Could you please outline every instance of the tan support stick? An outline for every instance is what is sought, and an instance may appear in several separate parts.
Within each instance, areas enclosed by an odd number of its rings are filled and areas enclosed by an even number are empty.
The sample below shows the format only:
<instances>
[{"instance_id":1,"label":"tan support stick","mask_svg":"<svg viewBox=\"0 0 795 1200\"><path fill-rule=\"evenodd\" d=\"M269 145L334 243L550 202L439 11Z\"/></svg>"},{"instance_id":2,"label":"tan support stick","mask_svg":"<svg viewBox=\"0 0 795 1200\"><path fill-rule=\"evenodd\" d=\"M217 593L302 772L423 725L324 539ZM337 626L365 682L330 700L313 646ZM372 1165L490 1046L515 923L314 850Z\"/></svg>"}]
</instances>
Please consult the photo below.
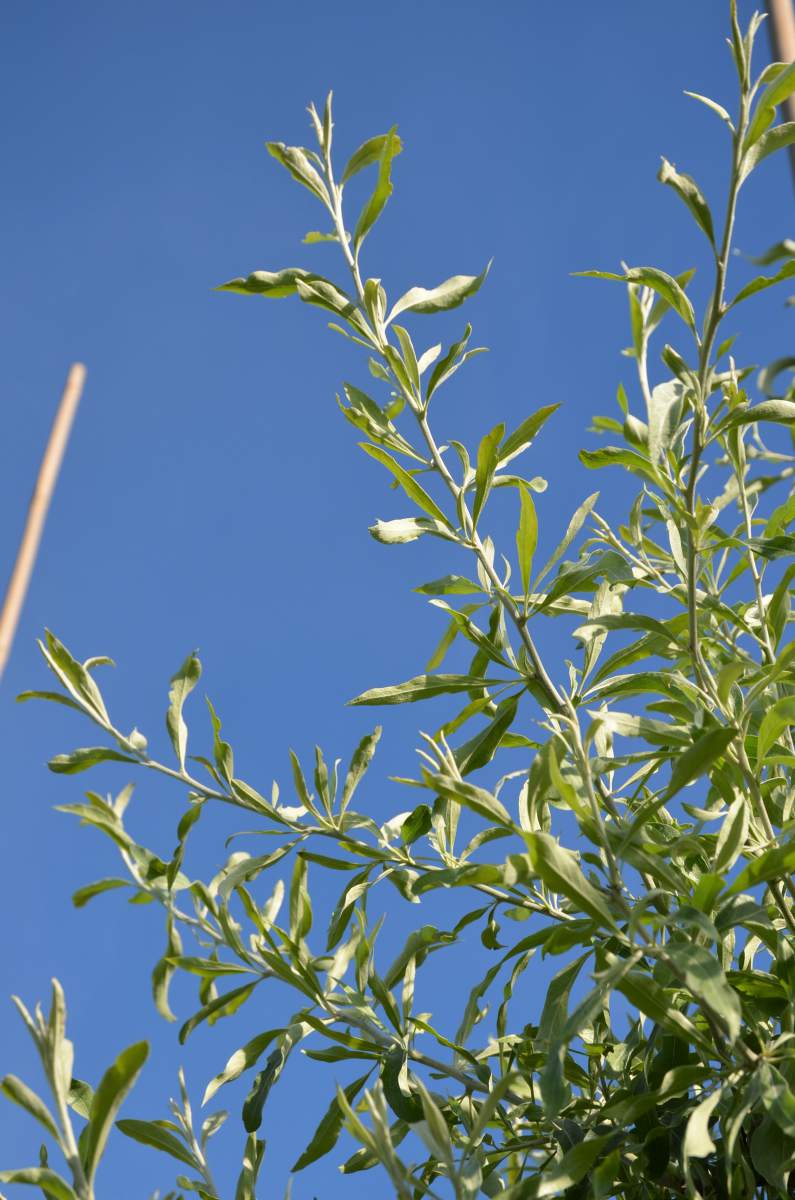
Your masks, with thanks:
<instances>
[{"instance_id":1,"label":"tan support stick","mask_svg":"<svg viewBox=\"0 0 795 1200\"><path fill-rule=\"evenodd\" d=\"M788 62L795 61L795 7L792 0L767 0L769 32L773 57L777 61ZM791 95L784 104L788 121L795 121L795 95ZM789 150L794 183L795 181L795 145L790 145Z\"/></svg>"},{"instance_id":2,"label":"tan support stick","mask_svg":"<svg viewBox=\"0 0 795 1200\"><path fill-rule=\"evenodd\" d=\"M32 497L20 546L0 616L0 679L3 674L10 652L35 561L51 499L76 411L81 397L86 375L86 367L79 362L71 366L45 451Z\"/></svg>"}]
</instances>

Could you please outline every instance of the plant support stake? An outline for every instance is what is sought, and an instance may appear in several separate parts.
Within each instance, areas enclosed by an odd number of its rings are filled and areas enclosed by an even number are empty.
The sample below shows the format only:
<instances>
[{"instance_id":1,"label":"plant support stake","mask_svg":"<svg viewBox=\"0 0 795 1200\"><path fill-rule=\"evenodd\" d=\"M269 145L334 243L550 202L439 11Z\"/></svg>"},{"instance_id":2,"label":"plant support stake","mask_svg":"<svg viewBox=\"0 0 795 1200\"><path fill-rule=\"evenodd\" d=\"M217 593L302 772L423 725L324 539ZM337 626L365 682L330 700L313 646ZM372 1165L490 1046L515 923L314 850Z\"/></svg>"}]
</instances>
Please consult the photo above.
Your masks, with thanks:
<instances>
[{"instance_id":1,"label":"plant support stake","mask_svg":"<svg viewBox=\"0 0 795 1200\"><path fill-rule=\"evenodd\" d=\"M767 4L771 50L774 61L788 62L795 61L795 6L792 0L767 0ZM790 96L785 103L788 120L795 121L795 97ZM793 179L795 185L795 145L789 145L789 156Z\"/></svg>"},{"instance_id":2,"label":"plant support stake","mask_svg":"<svg viewBox=\"0 0 795 1200\"><path fill-rule=\"evenodd\" d=\"M48 510L77 408L82 394L87 369L79 362L71 366L40 467L16 561L12 573L0 616L0 680L7 663L38 550Z\"/></svg>"}]
</instances>

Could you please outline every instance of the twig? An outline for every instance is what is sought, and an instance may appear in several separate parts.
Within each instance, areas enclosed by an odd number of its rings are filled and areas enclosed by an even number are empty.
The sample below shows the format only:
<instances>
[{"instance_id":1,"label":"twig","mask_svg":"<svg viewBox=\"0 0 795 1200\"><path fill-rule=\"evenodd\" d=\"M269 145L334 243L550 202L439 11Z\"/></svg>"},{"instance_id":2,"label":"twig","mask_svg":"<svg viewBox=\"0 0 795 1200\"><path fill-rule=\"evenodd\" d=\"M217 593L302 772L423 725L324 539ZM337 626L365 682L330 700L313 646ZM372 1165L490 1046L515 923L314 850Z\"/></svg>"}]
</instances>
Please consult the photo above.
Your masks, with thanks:
<instances>
[{"instance_id":1,"label":"twig","mask_svg":"<svg viewBox=\"0 0 795 1200\"><path fill-rule=\"evenodd\" d=\"M0 617L0 679L8 660L39 546L45 521L76 411L81 397L86 375L86 367L79 362L71 366L40 467L16 561L11 576Z\"/></svg>"}]
</instances>

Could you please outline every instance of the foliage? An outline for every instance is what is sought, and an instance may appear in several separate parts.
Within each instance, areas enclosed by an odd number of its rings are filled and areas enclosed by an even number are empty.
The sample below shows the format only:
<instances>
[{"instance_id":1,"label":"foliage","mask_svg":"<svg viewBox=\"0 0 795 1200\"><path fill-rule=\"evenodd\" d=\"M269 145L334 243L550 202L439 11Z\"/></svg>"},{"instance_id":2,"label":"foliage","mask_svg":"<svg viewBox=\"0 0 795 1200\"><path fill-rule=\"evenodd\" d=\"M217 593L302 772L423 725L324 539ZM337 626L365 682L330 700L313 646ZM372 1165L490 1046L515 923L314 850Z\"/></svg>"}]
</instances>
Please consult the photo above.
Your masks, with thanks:
<instances>
[{"instance_id":1,"label":"foliage","mask_svg":"<svg viewBox=\"0 0 795 1200\"><path fill-rule=\"evenodd\" d=\"M204 1102L245 1074L251 1082L242 1110L244 1160L235 1200L254 1199L268 1099L296 1049L327 1065L330 1106L293 1171L333 1151L344 1128L358 1145L343 1171L381 1170L395 1196L542 1198L784 1195L795 1163L795 850L791 837L795 796L795 644L789 639L794 455L778 443L795 416L791 357L759 373L760 400L748 394L751 369L736 364L723 321L755 294L795 275L794 244L782 241L763 260L772 268L730 297L726 289L736 205L744 180L766 157L795 140L795 124L775 124L777 106L795 89L795 66L772 64L754 81L750 62L759 17L742 33L732 4L730 44L740 87L736 117L703 96L730 132L731 164L725 220L718 222L696 181L664 160L659 179L681 197L703 234L715 282L700 314L687 293L692 270L675 276L653 266L583 273L626 285L641 415L619 391L620 416L593 420L615 443L580 454L587 467L620 466L639 488L626 522L613 529L588 496L573 515L552 558L537 569L535 492L545 483L514 472L557 405L533 411L513 432L495 425L472 452L458 441L439 445L429 416L436 394L474 354L469 324L454 345L422 348L402 321L458 307L482 288L488 269L389 299L380 279L362 275L363 244L391 196L393 161L402 148L395 130L365 142L335 176L331 103L309 110L319 149L269 144L270 154L323 205L330 227L304 240L336 242L352 278L351 288L304 269L257 271L220 289L249 296L295 296L332 314L331 327L365 351L380 401L350 382L343 385L342 412L411 507L408 517L373 524L372 536L388 545L436 536L466 565L417 588L445 617L446 631L428 666L402 683L372 688L351 703L378 707L454 696L457 712L425 740L407 808L380 826L367 814L364 780L380 738L378 728L357 747L344 776L317 750L311 776L292 754L294 797L266 796L241 779L211 706L212 756L189 756L184 707L202 669L190 654L171 681L167 721L175 764L153 760L142 733L115 727L94 677L99 658L82 664L49 632L41 648L60 690L29 693L75 707L101 730L100 744L54 757L52 771L73 775L101 762L119 761L169 776L188 793L173 855L164 856L135 841L125 822L131 790L62 807L115 842L126 874L82 887L75 904L120 887L164 909L168 949L153 970L154 1003L170 1021L169 984L176 971L197 977L199 1008L179 1029L180 1044L201 1024L227 1020L279 980L295 998L281 1019L236 1050L205 1090ZM112 1122L146 1055L143 1045L126 1050L93 1092L73 1075L58 985L49 1020L21 1012L42 1056L55 1110L11 1076L2 1085L62 1149L72 1182L42 1164L1 1175L61 1200L92 1200L94 1173ZM183 1080L170 1120L121 1119L120 1132L172 1158L180 1193L218 1196L205 1152L225 1113L208 1116L197 1135ZM437 1029L426 1009L421 970L431 956L478 938L494 962L473 984L456 1029ZM220 800L269 837L264 853L235 849L209 882L188 875L185 848L206 804ZM418 923L392 963L381 955L370 895L379 883L392 885L391 901L433 908L436 889L451 889L460 913L450 929ZM517 531L512 561L482 529L496 488L516 491ZM572 626L578 658L564 670L544 663L535 631L546 620L563 618ZM523 1024L530 976L538 955L560 962L542 1005ZM308 879L320 871L340 880L337 904L316 929ZM374 187L348 234L343 204L347 180L370 168ZM649 348L663 321L670 330L659 381L652 383ZM468 647L469 666L457 672L440 670L452 645ZM504 748L522 749L525 766L496 777ZM87 1120L78 1141L68 1106ZM483 1033L490 1000L498 1004L492 1031Z\"/></svg>"}]
</instances>

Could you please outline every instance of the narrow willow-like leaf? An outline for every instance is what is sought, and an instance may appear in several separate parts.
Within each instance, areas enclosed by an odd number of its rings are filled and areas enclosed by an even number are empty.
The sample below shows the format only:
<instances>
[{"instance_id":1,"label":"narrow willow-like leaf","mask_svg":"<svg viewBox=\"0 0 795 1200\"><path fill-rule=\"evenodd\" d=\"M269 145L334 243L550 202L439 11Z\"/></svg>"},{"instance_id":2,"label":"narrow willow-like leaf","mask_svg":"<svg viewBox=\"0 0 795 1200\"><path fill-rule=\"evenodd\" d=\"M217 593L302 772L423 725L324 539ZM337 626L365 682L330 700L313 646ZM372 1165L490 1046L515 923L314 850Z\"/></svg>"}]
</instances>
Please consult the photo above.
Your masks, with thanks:
<instances>
[{"instance_id":1,"label":"narrow willow-like leaf","mask_svg":"<svg viewBox=\"0 0 795 1200\"><path fill-rule=\"evenodd\" d=\"M510 434L503 441L499 449L499 466L504 466L512 459L529 447L544 424L561 406L557 403L543 407L530 415Z\"/></svg>"},{"instance_id":2,"label":"narrow willow-like leaf","mask_svg":"<svg viewBox=\"0 0 795 1200\"><path fill-rule=\"evenodd\" d=\"M401 704L435 697L439 695L463 692L490 686L497 681L481 677L474 677L449 674L420 675L401 684L371 689L347 703L351 705Z\"/></svg>"},{"instance_id":3,"label":"narrow willow-like leaf","mask_svg":"<svg viewBox=\"0 0 795 1200\"><path fill-rule=\"evenodd\" d=\"M172 678L169 694L169 706L166 718L167 729L177 758L180 770L184 771L187 749L188 729L183 717L183 709L185 701L198 682L201 675L201 663L194 651L186 659Z\"/></svg>"},{"instance_id":4,"label":"narrow willow-like leaf","mask_svg":"<svg viewBox=\"0 0 795 1200\"><path fill-rule=\"evenodd\" d=\"M714 247L714 227L711 213L708 204L696 182L688 175L679 172L664 157L658 176L659 181L669 186L680 196L709 240Z\"/></svg>"},{"instance_id":5,"label":"narrow willow-like leaf","mask_svg":"<svg viewBox=\"0 0 795 1200\"><path fill-rule=\"evenodd\" d=\"M80 1200L72 1188L62 1177L52 1170L46 1167L31 1167L14 1170L0 1171L0 1182L37 1185L45 1195L53 1200Z\"/></svg>"},{"instance_id":6,"label":"narrow willow-like leaf","mask_svg":"<svg viewBox=\"0 0 795 1200\"><path fill-rule=\"evenodd\" d=\"M795 277L795 260L790 260L784 264L774 276L759 276L741 289L731 302L731 307L735 306L752 295L757 293L788 279Z\"/></svg>"},{"instance_id":7,"label":"narrow willow-like leaf","mask_svg":"<svg viewBox=\"0 0 795 1200\"><path fill-rule=\"evenodd\" d=\"M270 142L265 144L268 151L281 165L285 167L295 180L303 185L328 207L330 203L328 192L324 183L303 148L287 146L283 143L277 142Z\"/></svg>"},{"instance_id":8,"label":"narrow willow-like leaf","mask_svg":"<svg viewBox=\"0 0 795 1200\"><path fill-rule=\"evenodd\" d=\"M411 517L385 521L379 520L369 527L370 534L378 541L388 545L405 543L413 541L427 534L456 541L456 537L447 520L442 522L426 518L415 518Z\"/></svg>"},{"instance_id":9,"label":"narrow willow-like leaf","mask_svg":"<svg viewBox=\"0 0 795 1200\"><path fill-rule=\"evenodd\" d=\"M564 555L582 528L588 516L593 509L600 494L596 492L589 496L577 509L570 520L563 538L534 581L534 588L538 588L541 581Z\"/></svg>"},{"instance_id":10,"label":"narrow willow-like leaf","mask_svg":"<svg viewBox=\"0 0 795 1200\"><path fill-rule=\"evenodd\" d=\"M536 511L531 495L527 489L520 487L520 517L516 537L517 552L522 585L525 596L529 594L532 564L538 537L538 525Z\"/></svg>"},{"instance_id":11,"label":"narrow willow-like leaf","mask_svg":"<svg viewBox=\"0 0 795 1200\"><path fill-rule=\"evenodd\" d=\"M40 1123L56 1141L60 1138L55 1120L44 1101L20 1079L13 1075L7 1075L0 1082L0 1091L10 1100L24 1109Z\"/></svg>"},{"instance_id":12,"label":"narrow willow-like leaf","mask_svg":"<svg viewBox=\"0 0 795 1200\"><path fill-rule=\"evenodd\" d=\"M84 747L67 754L58 755L49 760L48 765L49 769L55 773L64 774L73 774L81 772L103 762L116 762L135 763L136 759L105 747Z\"/></svg>"},{"instance_id":13,"label":"narrow willow-like leaf","mask_svg":"<svg viewBox=\"0 0 795 1200\"><path fill-rule=\"evenodd\" d=\"M156 1122L134 1119L123 1119L117 1122L117 1127L124 1135L141 1144L161 1151L197 1171L201 1170L201 1165L195 1155L173 1134Z\"/></svg>"},{"instance_id":14,"label":"narrow willow-like leaf","mask_svg":"<svg viewBox=\"0 0 795 1200\"><path fill-rule=\"evenodd\" d=\"M350 158L344 170L341 180L342 185L364 168L379 162L390 137L392 141L391 149L393 158L399 154L403 148L401 140L393 130L390 134L378 135L365 141Z\"/></svg>"},{"instance_id":15,"label":"narrow willow-like leaf","mask_svg":"<svg viewBox=\"0 0 795 1200\"><path fill-rule=\"evenodd\" d=\"M594 270L575 272L579 276L632 283L648 287L659 294L666 302L685 322L691 329L695 330L695 315L692 304L680 283L672 276L658 268L650 267L627 268L624 274L619 274Z\"/></svg>"},{"instance_id":16,"label":"narrow willow-like leaf","mask_svg":"<svg viewBox=\"0 0 795 1200\"><path fill-rule=\"evenodd\" d=\"M412 288L397 301L387 317L387 325L400 314L407 311L428 314L444 311L460 306L463 302L479 290L487 276L491 266L491 261L478 276L457 275L430 289L419 287Z\"/></svg>"},{"instance_id":17,"label":"narrow willow-like leaf","mask_svg":"<svg viewBox=\"0 0 795 1200\"><path fill-rule=\"evenodd\" d=\"M225 993L212 999L187 1021L183 1025L179 1032L179 1041L183 1045L191 1033L196 1027L205 1021L213 1024L220 1018L229 1016L237 1012L250 996L257 985L257 980Z\"/></svg>"},{"instance_id":18,"label":"narrow willow-like leaf","mask_svg":"<svg viewBox=\"0 0 795 1200\"><path fill-rule=\"evenodd\" d=\"M563 894L580 910L608 927L615 925L614 919L606 902L598 890L587 880L577 862L576 855L562 847L549 835L541 832L524 834L533 870L549 888Z\"/></svg>"},{"instance_id":19,"label":"narrow willow-like leaf","mask_svg":"<svg viewBox=\"0 0 795 1200\"><path fill-rule=\"evenodd\" d=\"M775 120L775 108L795 92L795 62L787 65L781 64L781 69L775 76L758 98L754 114L746 135L745 146L750 147L758 140Z\"/></svg>"},{"instance_id":20,"label":"narrow willow-like leaf","mask_svg":"<svg viewBox=\"0 0 795 1200\"><path fill-rule=\"evenodd\" d=\"M439 794L445 798L470 809L486 819L508 826L513 824L509 813L502 803L491 793L483 789L448 776L439 774L432 777L430 783Z\"/></svg>"},{"instance_id":21,"label":"narrow willow-like leaf","mask_svg":"<svg viewBox=\"0 0 795 1200\"><path fill-rule=\"evenodd\" d=\"M784 730L795 724L795 697L785 697L772 705L765 714L761 724L757 741L757 761L761 763Z\"/></svg>"},{"instance_id":22,"label":"narrow willow-like leaf","mask_svg":"<svg viewBox=\"0 0 795 1200\"><path fill-rule=\"evenodd\" d=\"M298 280L312 280L320 277L300 268L287 268L274 272L262 270L253 272L244 277L238 277L218 286L215 290L230 292L243 295L256 295L280 298L296 294Z\"/></svg>"},{"instance_id":23,"label":"narrow willow-like leaf","mask_svg":"<svg viewBox=\"0 0 795 1200\"><path fill-rule=\"evenodd\" d=\"M80 888L73 893L72 900L75 907L80 908L84 906L96 896L108 891L129 886L129 881L121 878L105 878Z\"/></svg>"},{"instance_id":24,"label":"narrow willow-like leaf","mask_svg":"<svg viewBox=\"0 0 795 1200\"><path fill-rule=\"evenodd\" d=\"M96 1091L92 1105L91 1117L83 1136L81 1155L86 1176L89 1181L93 1180L109 1134L119 1108L134 1084L148 1056L148 1043L140 1042L129 1047L119 1055L115 1062L105 1073Z\"/></svg>"},{"instance_id":25,"label":"narrow willow-like leaf","mask_svg":"<svg viewBox=\"0 0 795 1200\"><path fill-rule=\"evenodd\" d=\"M473 525L477 525L478 519L490 492L494 475L498 461L498 450L499 444L504 434L504 424L498 424L480 442L477 455L475 478L475 493L472 511Z\"/></svg>"},{"instance_id":26,"label":"narrow willow-like leaf","mask_svg":"<svg viewBox=\"0 0 795 1200\"><path fill-rule=\"evenodd\" d=\"M393 158L400 152L401 145L396 135L396 129L395 127L385 136L378 159L378 176L376 185L369 199L364 206L357 221L354 233L354 243L359 247L369 231L379 218L392 192L391 170Z\"/></svg>"},{"instance_id":27,"label":"narrow willow-like leaf","mask_svg":"<svg viewBox=\"0 0 795 1200\"><path fill-rule=\"evenodd\" d=\"M373 458L380 462L391 472L406 494L412 500L435 521L442 525L450 526L450 522L440 508L413 476L385 451L378 446L360 443L362 449Z\"/></svg>"},{"instance_id":28,"label":"narrow willow-like leaf","mask_svg":"<svg viewBox=\"0 0 795 1200\"><path fill-rule=\"evenodd\" d=\"M681 973L687 986L698 1000L703 1003L722 1020L732 1041L739 1035L742 1015L739 998L729 984L718 960L705 948L690 942L670 942L667 949L669 958Z\"/></svg>"},{"instance_id":29,"label":"narrow willow-like leaf","mask_svg":"<svg viewBox=\"0 0 795 1200\"><path fill-rule=\"evenodd\" d=\"M795 122L788 122L776 126L763 133L755 143L745 153L740 174L741 184L755 168L767 157L778 150L783 149L795 144Z\"/></svg>"},{"instance_id":30,"label":"narrow willow-like leaf","mask_svg":"<svg viewBox=\"0 0 795 1200\"><path fill-rule=\"evenodd\" d=\"M342 1130L344 1117L338 1100L335 1096L315 1132L310 1142L292 1168L292 1172L299 1172L331 1151L337 1143ZM343 1093L350 1104L359 1093L369 1077L370 1071L344 1087Z\"/></svg>"}]
</instances>

